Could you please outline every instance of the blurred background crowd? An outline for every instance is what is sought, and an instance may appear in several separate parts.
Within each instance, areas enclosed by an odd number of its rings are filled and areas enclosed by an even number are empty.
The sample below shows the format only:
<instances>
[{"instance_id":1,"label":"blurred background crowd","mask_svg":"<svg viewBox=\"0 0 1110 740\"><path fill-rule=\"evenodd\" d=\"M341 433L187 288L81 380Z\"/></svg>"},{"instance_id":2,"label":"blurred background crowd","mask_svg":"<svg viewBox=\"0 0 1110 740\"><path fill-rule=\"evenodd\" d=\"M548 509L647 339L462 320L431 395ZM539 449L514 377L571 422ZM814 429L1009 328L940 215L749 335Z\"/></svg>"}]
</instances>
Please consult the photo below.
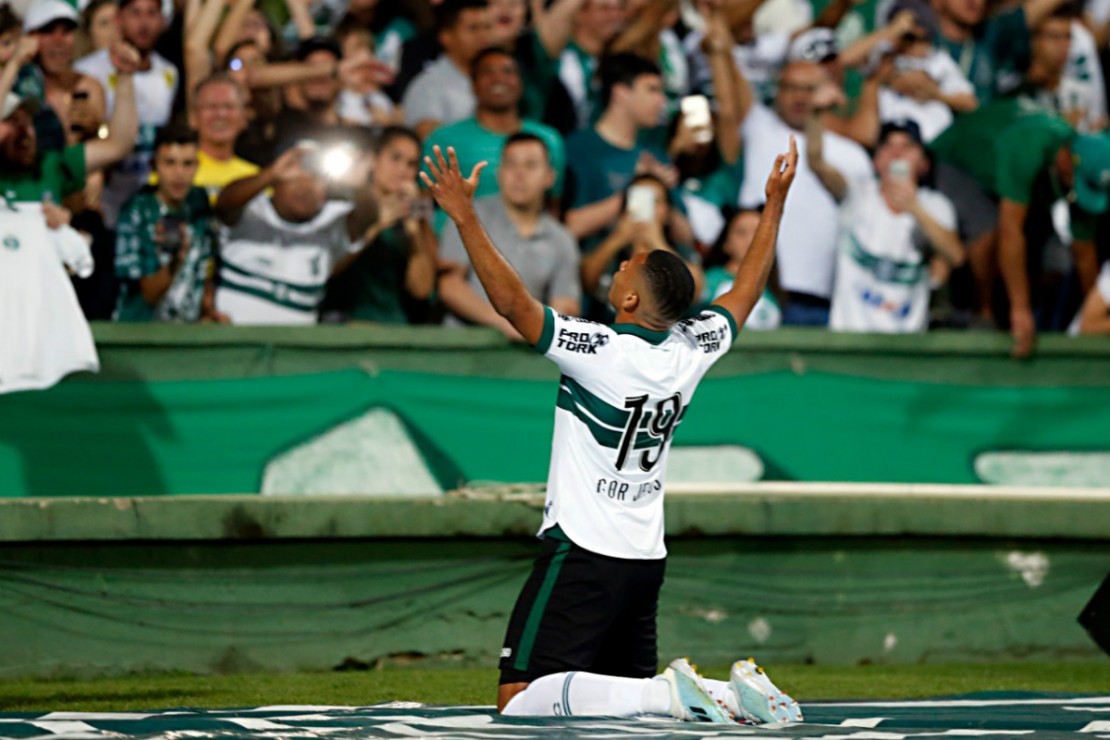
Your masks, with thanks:
<instances>
[{"instance_id":1,"label":"blurred background crowd","mask_svg":"<svg viewBox=\"0 0 1110 740\"><path fill-rule=\"evenodd\" d=\"M487 302L456 231L420 189L416 173L434 146L453 147L464 170L485 159L476 207L490 234L539 299L564 313L606 320L608 285L621 260L640 250L672 249L690 265L706 303L728 288L755 231L770 163L794 135L803 156L785 214L771 283L746 325L753 330L811 324L845 332L920 332L932 327L1011 331L1018 355L1031 353L1037 332L1110 333L1110 223L1106 222L1110 161L1104 62L1110 49L1110 0L600 0L16 0L0 7L0 237L8 250L18 249L29 210L51 231L80 234L93 260L66 260L80 306L87 319L284 325L346 322L480 324L514 332Z\"/></svg>"}]
</instances>

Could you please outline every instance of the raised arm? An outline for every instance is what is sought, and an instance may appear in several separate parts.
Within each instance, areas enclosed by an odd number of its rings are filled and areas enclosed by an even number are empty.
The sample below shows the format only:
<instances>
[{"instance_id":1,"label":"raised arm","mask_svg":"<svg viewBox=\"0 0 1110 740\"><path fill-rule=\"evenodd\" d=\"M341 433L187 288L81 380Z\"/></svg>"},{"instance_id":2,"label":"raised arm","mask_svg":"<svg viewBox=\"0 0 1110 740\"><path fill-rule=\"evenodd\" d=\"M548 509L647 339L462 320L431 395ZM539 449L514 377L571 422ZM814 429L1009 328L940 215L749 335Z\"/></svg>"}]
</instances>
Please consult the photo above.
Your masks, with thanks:
<instances>
[{"instance_id":1,"label":"raised arm","mask_svg":"<svg viewBox=\"0 0 1110 740\"><path fill-rule=\"evenodd\" d=\"M718 146L724 160L731 165L737 162L741 154L740 128L749 111L753 101L753 96L750 85L740 72L732 56L734 41L723 13L718 11L711 14L708 19L708 29L701 45L708 60L717 100L716 135Z\"/></svg>"},{"instance_id":2,"label":"raised arm","mask_svg":"<svg viewBox=\"0 0 1110 740\"><path fill-rule=\"evenodd\" d=\"M742 261L731 289L712 303L731 313L737 326L743 326L765 287L774 259L778 232L783 213L785 201L796 172L798 153L795 139L791 135L788 153L777 156L765 188L766 202L749 251Z\"/></svg>"},{"instance_id":3,"label":"raised arm","mask_svg":"<svg viewBox=\"0 0 1110 740\"><path fill-rule=\"evenodd\" d=\"M297 174L301 171L300 162L303 152L299 147L292 147L279 156L271 165L254 175L235 180L222 189L214 207L215 213L221 222L228 225L234 225L241 219L242 211L251 200L281 179Z\"/></svg>"},{"instance_id":4,"label":"raised arm","mask_svg":"<svg viewBox=\"0 0 1110 740\"><path fill-rule=\"evenodd\" d=\"M829 193L838 201L842 200L847 192L847 184L842 174L824 159L823 152L824 125L823 121L824 107L817 105L816 101L807 117L805 126L807 157L808 166ZM826 87L814 94L815 98L826 90Z\"/></svg>"},{"instance_id":5,"label":"raised arm","mask_svg":"<svg viewBox=\"0 0 1110 740\"><path fill-rule=\"evenodd\" d=\"M574 16L584 4L586 0L556 0L546 10L544 0L531 0L531 8L534 28L548 55L557 60L572 36Z\"/></svg>"},{"instance_id":6,"label":"raised arm","mask_svg":"<svg viewBox=\"0 0 1110 740\"><path fill-rule=\"evenodd\" d=\"M448 146L446 158L438 145L433 148L435 159L424 157L431 176L422 171L420 177L439 205L455 222L472 266L496 311L511 323L526 341L534 345L540 340L544 323L544 306L532 296L514 268L495 247L481 223L474 208L473 197L481 171L488 163L483 161L474 167L469 177L463 178L454 149Z\"/></svg>"},{"instance_id":7,"label":"raised arm","mask_svg":"<svg viewBox=\"0 0 1110 740\"><path fill-rule=\"evenodd\" d=\"M105 139L93 139L85 144L86 170L92 172L116 163L132 152L138 135L138 119L133 76L139 65L139 53L130 45L122 41L118 41L113 44L110 56L117 75L115 105L108 127L109 136Z\"/></svg>"}]
</instances>

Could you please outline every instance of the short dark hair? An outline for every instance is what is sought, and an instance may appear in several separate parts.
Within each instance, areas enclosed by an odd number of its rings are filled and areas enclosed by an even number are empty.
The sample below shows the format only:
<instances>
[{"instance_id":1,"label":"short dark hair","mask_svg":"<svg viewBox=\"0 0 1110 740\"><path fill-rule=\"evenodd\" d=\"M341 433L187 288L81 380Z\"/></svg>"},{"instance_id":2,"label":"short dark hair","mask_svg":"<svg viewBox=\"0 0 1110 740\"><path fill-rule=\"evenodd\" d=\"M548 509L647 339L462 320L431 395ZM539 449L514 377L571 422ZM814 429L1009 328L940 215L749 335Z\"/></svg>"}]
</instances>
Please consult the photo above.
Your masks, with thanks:
<instances>
[{"instance_id":1,"label":"short dark hair","mask_svg":"<svg viewBox=\"0 0 1110 740\"><path fill-rule=\"evenodd\" d=\"M668 250L657 249L649 253L644 263L643 273L660 318L670 323L677 321L683 317L692 305L695 295L695 282L689 269L682 259Z\"/></svg>"},{"instance_id":2,"label":"short dark hair","mask_svg":"<svg viewBox=\"0 0 1110 740\"><path fill-rule=\"evenodd\" d=\"M373 144L372 151L376 154L384 150L384 148L397 139L408 139L413 142L419 151L422 145L421 141L416 132L411 129L404 126L396 125L391 125L383 128L378 135Z\"/></svg>"},{"instance_id":3,"label":"short dark hair","mask_svg":"<svg viewBox=\"0 0 1110 740\"><path fill-rule=\"evenodd\" d=\"M198 138L197 132L191 128L181 123L172 123L158 129L154 143L154 152L157 153L162 146L198 144Z\"/></svg>"},{"instance_id":4,"label":"short dark hair","mask_svg":"<svg viewBox=\"0 0 1110 740\"><path fill-rule=\"evenodd\" d=\"M19 16L7 2L0 5L0 34L6 33L15 30L20 30L22 26L22 22Z\"/></svg>"},{"instance_id":5,"label":"short dark hair","mask_svg":"<svg viewBox=\"0 0 1110 740\"><path fill-rule=\"evenodd\" d=\"M483 9L488 8L488 0L444 0L437 9L435 29L437 32L451 29L455 27L464 10Z\"/></svg>"},{"instance_id":6,"label":"short dark hair","mask_svg":"<svg viewBox=\"0 0 1110 740\"><path fill-rule=\"evenodd\" d=\"M550 164L550 151L545 141L540 137L535 134L523 131L520 131L509 136L502 148L502 152L506 151L511 145L522 143L536 143L540 145L544 152L546 158Z\"/></svg>"},{"instance_id":7,"label":"short dark hair","mask_svg":"<svg viewBox=\"0 0 1110 740\"><path fill-rule=\"evenodd\" d=\"M334 56L337 60L342 59L342 51L338 41L331 36L327 36L317 35L303 40L299 45L296 51L295 56L298 61L305 61L308 56L318 51L324 51Z\"/></svg>"},{"instance_id":8,"label":"short dark hair","mask_svg":"<svg viewBox=\"0 0 1110 740\"><path fill-rule=\"evenodd\" d=\"M619 53L601 57L597 72L600 83L600 102L602 109L607 108L611 101L613 87L617 85L632 86L637 78L644 75L662 76L660 68L652 61L631 53Z\"/></svg>"},{"instance_id":9,"label":"short dark hair","mask_svg":"<svg viewBox=\"0 0 1110 740\"><path fill-rule=\"evenodd\" d=\"M511 59L519 72L519 63L512 53L500 47L486 47L477 53L471 62L470 73L472 80L476 77L477 70L481 62L488 57L495 56L505 56Z\"/></svg>"}]
</instances>

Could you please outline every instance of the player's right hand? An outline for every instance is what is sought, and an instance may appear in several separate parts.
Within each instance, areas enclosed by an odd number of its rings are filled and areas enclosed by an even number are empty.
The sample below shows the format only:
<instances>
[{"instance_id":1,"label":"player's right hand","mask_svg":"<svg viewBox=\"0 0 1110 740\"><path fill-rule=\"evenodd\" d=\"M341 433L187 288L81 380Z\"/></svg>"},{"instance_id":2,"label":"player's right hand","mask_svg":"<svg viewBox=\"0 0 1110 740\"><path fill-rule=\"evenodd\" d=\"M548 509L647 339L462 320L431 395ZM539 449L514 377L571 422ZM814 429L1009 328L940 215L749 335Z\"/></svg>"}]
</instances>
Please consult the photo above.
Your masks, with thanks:
<instances>
[{"instance_id":1,"label":"player's right hand","mask_svg":"<svg viewBox=\"0 0 1110 740\"><path fill-rule=\"evenodd\" d=\"M483 161L475 165L468 177L464 178L461 172L454 147L447 147L447 159L437 144L433 149L434 159L426 155L425 163L431 175L423 171L419 173L422 180L429 189L438 204L451 218L457 222L473 210L473 196L479 182L481 172L489 162Z\"/></svg>"}]
</instances>

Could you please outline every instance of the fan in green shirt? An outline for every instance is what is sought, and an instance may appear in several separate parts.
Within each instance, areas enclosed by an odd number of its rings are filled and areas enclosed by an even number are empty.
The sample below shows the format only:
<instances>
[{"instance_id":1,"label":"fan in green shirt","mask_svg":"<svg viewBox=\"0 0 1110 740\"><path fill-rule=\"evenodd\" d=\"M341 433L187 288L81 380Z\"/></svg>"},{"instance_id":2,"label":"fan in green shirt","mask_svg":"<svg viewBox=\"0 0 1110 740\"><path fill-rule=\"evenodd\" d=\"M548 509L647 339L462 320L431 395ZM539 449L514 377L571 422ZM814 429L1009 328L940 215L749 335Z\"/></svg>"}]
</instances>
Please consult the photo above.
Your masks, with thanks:
<instances>
[{"instance_id":1,"label":"fan in green shirt","mask_svg":"<svg viewBox=\"0 0 1110 740\"><path fill-rule=\"evenodd\" d=\"M480 53L472 63L471 70L477 106L475 117L436 129L424 141L424 155L430 157L436 144L445 152L448 146L454 147L461 168L468 172L480 161L488 162L492 173L497 171L504 145L511 135L521 132L533 134L544 141L557 177L549 195L560 197L562 193L566 159L563 139L554 128L520 116L519 109L524 89L518 63L511 53L492 47ZM497 193L496 178L488 177L480 182L474 197L480 198Z\"/></svg>"},{"instance_id":2,"label":"fan in green shirt","mask_svg":"<svg viewBox=\"0 0 1110 740\"><path fill-rule=\"evenodd\" d=\"M988 3L983 0L938 0L934 4L940 23L938 46L949 54L972 85L980 102L988 101L1015 88L1020 83L1021 71L1029 58L1031 46L1030 31L1063 4L1066 0L1027 0L1019 6L988 16Z\"/></svg>"},{"instance_id":3,"label":"fan in green shirt","mask_svg":"<svg viewBox=\"0 0 1110 740\"><path fill-rule=\"evenodd\" d=\"M205 190L192 184L198 165L196 134L190 130L171 126L159 131L155 144L154 171L158 179L158 185L147 185L125 202L119 213L116 247L116 273L122 284L115 318L120 321L169 321L192 322L202 319L227 321L215 312L212 302L212 263L214 238L208 197Z\"/></svg>"},{"instance_id":4,"label":"fan in green shirt","mask_svg":"<svg viewBox=\"0 0 1110 740\"><path fill-rule=\"evenodd\" d=\"M1038 272L1040 252L1052 232L1051 206L1063 197L1070 205L1073 258L1083 291L1088 292L1096 279L1098 266L1094 241L1097 216L1106 211L1110 186L1110 137L1104 134L1095 135L1079 133L1060 117L1021 96L997 100L957 119L954 124L932 143L931 149L936 159L970 175L983 190L998 197L998 243L999 265L1009 298L1011 331L1015 340L1014 355L1024 357L1033 351L1036 330L1033 312L1036 303L1028 274Z\"/></svg>"},{"instance_id":5,"label":"fan in green shirt","mask_svg":"<svg viewBox=\"0 0 1110 740\"><path fill-rule=\"evenodd\" d=\"M38 104L38 100L23 97L13 92L6 92L0 103L0 195L11 202L36 202L51 201L60 205L64 197L82 190L88 173L105 168L124 158L134 147L138 127L134 93L133 74L139 64L139 54L132 47L125 45L112 57L118 73L115 104L107 138L91 140L83 144L47 151L42 148L34 125L33 110Z\"/></svg>"}]
</instances>

